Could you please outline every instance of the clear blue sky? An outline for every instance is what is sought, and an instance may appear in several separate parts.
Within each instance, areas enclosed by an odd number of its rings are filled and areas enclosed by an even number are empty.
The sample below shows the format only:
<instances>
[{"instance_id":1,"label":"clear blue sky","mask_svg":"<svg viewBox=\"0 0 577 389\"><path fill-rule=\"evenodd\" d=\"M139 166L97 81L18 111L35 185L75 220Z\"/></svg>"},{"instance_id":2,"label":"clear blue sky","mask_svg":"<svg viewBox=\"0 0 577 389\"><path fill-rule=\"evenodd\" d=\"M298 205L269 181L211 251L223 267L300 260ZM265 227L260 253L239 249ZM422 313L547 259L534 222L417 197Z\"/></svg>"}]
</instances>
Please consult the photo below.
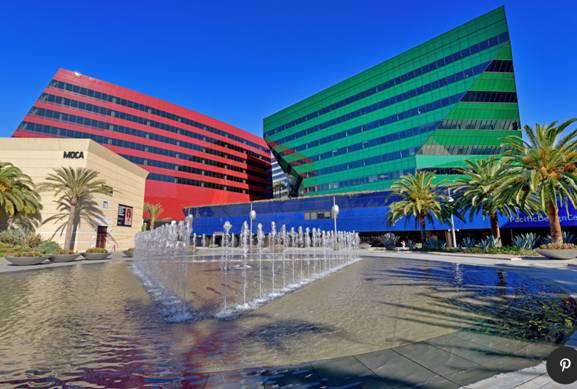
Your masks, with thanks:
<instances>
[{"instance_id":1,"label":"clear blue sky","mask_svg":"<svg viewBox=\"0 0 577 389\"><path fill-rule=\"evenodd\" d=\"M3 76L0 91L0 136L10 135L58 67L67 68L181 105L261 135L263 117L501 5L506 6L513 48L522 121L530 124L577 116L577 2L573 0L462 1L370 0L200 1L31 1L20 0L3 3L0 13L0 72Z\"/></svg>"}]
</instances>

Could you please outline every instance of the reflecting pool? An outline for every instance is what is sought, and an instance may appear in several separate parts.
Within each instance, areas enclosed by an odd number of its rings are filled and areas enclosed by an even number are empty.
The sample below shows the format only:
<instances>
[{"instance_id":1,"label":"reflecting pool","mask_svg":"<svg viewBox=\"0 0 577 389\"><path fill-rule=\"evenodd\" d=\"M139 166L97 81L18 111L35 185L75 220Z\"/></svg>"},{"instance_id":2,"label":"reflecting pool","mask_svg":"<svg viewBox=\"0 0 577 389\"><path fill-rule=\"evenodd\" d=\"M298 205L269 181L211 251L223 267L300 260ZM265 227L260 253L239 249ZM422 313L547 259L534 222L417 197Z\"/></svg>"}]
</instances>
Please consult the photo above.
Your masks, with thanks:
<instances>
[{"instance_id":1,"label":"reflecting pool","mask_svg":"<svg viewBox=\"0 0 577 389\"><path fill-rule=\"evenodd\" d=\"M156 387L205 386L213 373L224 372L235 379L264 374L260 367L271 366L287 373L286 366L302 366L314 361L363 354L370 355L384 349L396 350L396 354L416 360L424 354L411 356L410 346L427 343L445 351L450 346L464 348L456 354L482 350L475 362L491 374L533 365L543 359L555 344L563 340L575 324L576 303L553 284L535 280L514 272L484 267L424 261L366 258L258 308L227 320L200 315L186 322L168 323L157 303L135 274L129 262L113 261L102 264L0 274L0 386L43 387L74 385L85 387ZM222 274L217 261L177 264L189 281L183 297L195 312L210 311L222 297ZM232 272L228 288L241 288L237 273ZM254 283L249 293L257 293L259 287ZM286 277L293 277L291 268Z\"/></svg>"}]
</instances>

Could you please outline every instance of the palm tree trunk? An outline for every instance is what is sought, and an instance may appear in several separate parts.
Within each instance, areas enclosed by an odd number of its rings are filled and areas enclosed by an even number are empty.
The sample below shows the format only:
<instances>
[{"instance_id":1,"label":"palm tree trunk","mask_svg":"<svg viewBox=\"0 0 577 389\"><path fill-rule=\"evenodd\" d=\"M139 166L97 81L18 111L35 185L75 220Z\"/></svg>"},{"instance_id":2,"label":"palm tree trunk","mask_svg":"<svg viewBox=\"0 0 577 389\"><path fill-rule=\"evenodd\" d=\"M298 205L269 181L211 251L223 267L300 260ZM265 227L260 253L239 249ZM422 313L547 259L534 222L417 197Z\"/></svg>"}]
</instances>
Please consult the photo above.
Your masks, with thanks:
<instances>
[{"instance_id":1,"label":"palm tree trunk","mask_svg":"<svg viewBox=\"0 0 577 389\"><path fill-rule=\"evenodd\" d=\"M494 213L494 211L490 213L491 232L494 237L498 239L497 240L496 246L498 247L502 247L501 235L500 226L499 228L498 218L495 211Z\"/></svg>"},{"instance_id":2,"label":"palm tree trunk","mask_svg":"<svg viewBox=\"0 0 577 389\"><path fill-rule=\"evenodd\" d=\"M150 220L150 230L153 230L155 228L155 224L156 218L151 215Z\"/></svg>"},{"instance_id":3,"label":"palm tree trunk","mask_svg":"<svg viewBox=\"0 0 577 389\"><path fill-rule=\"evenodd\" d=\"M553 200L549 200L548 205L548 212L550 231L551 237L553 243L563 243L563 239L559 216L558 214L558 210L553 202Z\"/></svg>"},{"instance_id":4,"label":"palm tree trunk","mask_svg":"<svg viewBox=\"0 0 577 389\"><path fill-rule=\"evenodd\" d=\"M424 244L425 242L426 231L425 230L425 219L424 215L419 215L418 218L420 230L421 243Z\"/></svg>"},{"instance_id":5,"label":"palm tree trunk","mask_svg":"<svg viewBox=\"0 0 577 389\"><path fill-rule=\"evenodd\" d=\"M65 237L65 241L64 245L67 250L74 250L74 240L72 239L74 227L76 216L76 207L75 205L71 205L67 223Z\"/></svg>"}]
</instances>

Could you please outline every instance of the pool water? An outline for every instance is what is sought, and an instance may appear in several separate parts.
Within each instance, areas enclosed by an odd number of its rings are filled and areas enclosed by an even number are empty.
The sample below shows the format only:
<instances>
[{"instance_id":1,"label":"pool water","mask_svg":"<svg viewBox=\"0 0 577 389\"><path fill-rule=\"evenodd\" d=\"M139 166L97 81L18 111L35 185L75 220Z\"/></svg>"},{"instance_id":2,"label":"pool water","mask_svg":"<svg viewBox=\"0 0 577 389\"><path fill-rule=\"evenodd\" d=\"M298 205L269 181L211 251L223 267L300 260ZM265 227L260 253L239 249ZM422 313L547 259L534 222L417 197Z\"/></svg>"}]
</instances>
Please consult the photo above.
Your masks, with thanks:
<instances>
[{"instance_id":1,"label":"pool water","mask_svg":"<svg viewBox=\"0 0 577 389\"><path fill-rule=\"evenodd\" d=\"M264 366L292 366L314 361L393 349L416 343L451 337L483 336L515 342L518 347L532 346L532 356L527 358L527 365L536 364L535 354L543 358L551 347L565 338L575 324L576 303L557 286L513 272L484 267L424 261L367 258L254 310L227 321L207 316L183 323L167 323L157 303L152 300L128 262L114 261L102 264L0 274L0 386L33 387L77 386L86 387L132 387L168 385L204 386L208 373L237 371ZM188 284L183 289L184 297L195 311L215 304L211 301L220 299L221 275L215 262L187 263Z\"/></svg>"}]
</instances>

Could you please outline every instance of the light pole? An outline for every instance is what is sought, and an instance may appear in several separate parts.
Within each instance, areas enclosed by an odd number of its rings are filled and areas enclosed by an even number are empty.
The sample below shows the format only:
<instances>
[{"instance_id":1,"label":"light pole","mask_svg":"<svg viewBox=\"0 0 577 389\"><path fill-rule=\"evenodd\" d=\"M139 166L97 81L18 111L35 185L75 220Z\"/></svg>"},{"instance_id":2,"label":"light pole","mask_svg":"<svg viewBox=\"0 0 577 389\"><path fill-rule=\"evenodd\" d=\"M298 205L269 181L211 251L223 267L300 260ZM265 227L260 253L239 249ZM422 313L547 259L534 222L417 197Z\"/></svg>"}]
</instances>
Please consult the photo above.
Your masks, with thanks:
<instances>
[{"instance_id":1,"label":"light pole","mask_svg":"<svg viewBox=\"0 0 577 389\"><path fill-rule=\"evenodd\" d=\"M457 247L456 234L454 219L453 210L451 209L450 219L451 227L451 233L452 245L455 249ZM447 187L448 195L448 201L451 205L454 201L454 199L451 195L451 192L450 187Z\"/></svg>"},{"instance_id":2,"label":"light pole","mask_svg":"<svg viewBox=\"0 0 577 389\"><path fill-rule=\"evenodd\" d=\"M334 242L334 246L335 250L337 248L336 244L337 234L337 219L340 210L338 205L336 203L336 198L337 197L333 196L333 205L331 209L331 215L333 219L334 229L334 236L333 238Z\"/></svg>"},{"instance_id":3,"label":"light pole","mask_svg":"<svg viewBox=\"0 0 577 389\"><path fill-rule=\"evenodd\" d=\"M250 211L249 215L250 223L250 247L252 250L253 232L253 222L256 218L256 212L253 208L253 205L251 201L250 206Z\"/></svg>"}]
</instances>

